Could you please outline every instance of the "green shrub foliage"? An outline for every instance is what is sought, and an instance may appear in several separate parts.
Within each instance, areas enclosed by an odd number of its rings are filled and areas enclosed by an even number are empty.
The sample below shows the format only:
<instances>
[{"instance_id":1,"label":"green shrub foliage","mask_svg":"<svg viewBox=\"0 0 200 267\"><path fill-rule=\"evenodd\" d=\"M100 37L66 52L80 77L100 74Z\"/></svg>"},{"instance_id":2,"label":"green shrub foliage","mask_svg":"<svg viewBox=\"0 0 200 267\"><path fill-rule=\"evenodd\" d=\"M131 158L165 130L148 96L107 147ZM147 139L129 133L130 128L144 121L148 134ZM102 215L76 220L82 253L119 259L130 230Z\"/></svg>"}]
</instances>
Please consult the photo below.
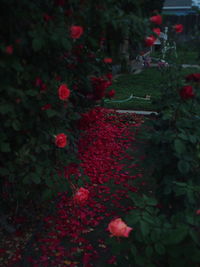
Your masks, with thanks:
<instances>
[{"instance_id":1,"label":"green shrub foliage","mask_svg":"<svg viewBox=\"0 0 200 267\"><path fill-rule=\"evenodd\" d=\"M141 130L138 135L138 144L131 153L140 160L136 161L143 173L143 186L141 186L141 180L136 182L140 190L138 194L132 193L130 195L133 205L136 209L130 212L124 219L128 226L133 228L130 237L118 246L118 252L124 255L119 257L118 266L126 263L128 257L128 262L135 266L164 266L168 267L181 266L199 266L200 260L200 237L199 233L200 217L200 182L199 178L200 168L199 151L200 145L200 73L192 73L184 78L179 73L180 67L172 65L163 70L163 85L161 85L161 97L157 104L157 115L146 119ZM117 240L112 240L111 243L114 248ZM122 253L124 247L128 248Z\"/></svg>"},{"instance_id":2,"label":"green shrub foliage","mask_svg":"<svg viewBox=\"0 0 200 267\"><path fill-rule=\"evenodd\" d=\"M146 30L142 19L127 13L121 7L121 2L113 0L102 1L66 0L40 0L36 1L28 0L1 0L0 7L0 50L1 58L0 62L1 100L0 114L1 118L1 139L0 143L1 157L0 163L1 183L1 200L7 202L23 198L31 198L37 200L41 196L48 197L54 193L69 190L69 186L64 177L64 167L76 160L76 143L78 136L77 121L84 110L95 105L99 98L95 96L94 87L91 81L91 77L106 79L104 75L111 72L111 64L103 62L105 57L110 57L106 37L112 27L132 36L135 32L142 39ZM59 133L66 136L65 145L60 147L56 145L56 137ZM61 85L65 85L70 91L69 97L58 90ZM73 34L71 26L78 26ZM137 27L141 22L141 28ZM137 25L133 26L136 20ZM139 42L136 37L135 42Z\"/></svg>"}]
</instances>

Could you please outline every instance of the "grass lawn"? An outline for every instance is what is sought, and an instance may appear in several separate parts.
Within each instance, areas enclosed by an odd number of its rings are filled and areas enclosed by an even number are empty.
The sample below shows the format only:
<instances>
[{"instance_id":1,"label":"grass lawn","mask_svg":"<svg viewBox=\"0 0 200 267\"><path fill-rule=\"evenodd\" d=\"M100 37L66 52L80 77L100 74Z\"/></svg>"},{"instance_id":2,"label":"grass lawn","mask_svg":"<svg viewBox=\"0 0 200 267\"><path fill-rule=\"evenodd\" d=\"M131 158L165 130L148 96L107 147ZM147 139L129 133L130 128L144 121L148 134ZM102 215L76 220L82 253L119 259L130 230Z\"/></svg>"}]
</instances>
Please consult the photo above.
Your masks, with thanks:
<instances>
[{"instance_id":1,"label":"grass lawn","mask_svg":"<svg viewBox=\"0 0 200 267\"><path fill-rule=\"evenodd\" d=\"M115 78L113 84L110 88L115 90L116 92L115 98L112 100L123 100L129 98L131 94L138 97L144 97L149 94L151 97L150 101L137 99L132 99L126 102L120 103L115 102L111 103L105 103L105 107L119 109L143 110L154 110L154 107L152 103L153 100L159 98L160 92L159 90L160 84L164 82L164 78L161 72L156 68L148 68L138 74L123 74ZM187 69L182 69L182 73L183 77L188 74L195 72L199 72L198 68L185 68Z\"/></svg>"},{"instance_id":2,"label":"grass lawn","mask_svg":"<svg viewBox=\"0 0 200 267\"><path fill-rule=\"evenodd\" d=\"M173 62L179 64L185 64L200 65L199 53L196 47L191 47L191 45L192 44L188 43L182 46L178 45L177 48L177 58L173 57ZM151 57L162 58L162 54L161 51L155 51L151 53ZM167 58L169 55L169 53L167 53ZM174 54L174 53L175 52L171 53Z\"/></svg>"}]
</instances>

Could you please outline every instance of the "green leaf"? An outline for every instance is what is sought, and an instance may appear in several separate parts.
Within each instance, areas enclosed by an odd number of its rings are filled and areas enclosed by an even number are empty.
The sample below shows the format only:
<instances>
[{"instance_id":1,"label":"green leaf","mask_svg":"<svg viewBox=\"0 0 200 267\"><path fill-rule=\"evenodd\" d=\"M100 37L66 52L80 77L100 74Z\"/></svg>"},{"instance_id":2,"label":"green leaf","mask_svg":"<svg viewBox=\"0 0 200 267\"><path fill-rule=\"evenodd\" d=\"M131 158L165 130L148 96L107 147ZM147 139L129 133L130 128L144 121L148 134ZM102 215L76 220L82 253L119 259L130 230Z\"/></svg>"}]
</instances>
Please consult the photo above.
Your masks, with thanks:
<instances>
[{"instance_id":1,"label":"green leaf","mask_svg":"<svg viewBox=\"0 0 200 267\"><path fill-rule=\"evenodd\" d=\"M181 154L185 152L185 144L179 139L175 139L174 144L175 151L179 154Z\"/></svg>"},{"instance_id":2,"label":"green leaf","mask_svg":"<svg viewBox=\"0 0 200 267\"><path fill-rule=\"evenodd\" d=\"M14 61L12 67L17 71L22 72L24 69L20 63L19 61L15 61L15 63Z\"/></svg>"},{"instance_id":3,"label":"green leaf","mask_svg":"<svg viewBox=\"0 0 200 267\"><path fill-rule=\"evenodd\" d=\"M144 212L142 217L145 221L146 222L150 224L153 224L154 222L154 217L149 214L150 213Z\"/></svg>"},{"instance_id":4,"label":"green leaf","mask_svg":"<svg viewBox=\"0 0 200 267\"><path fill-rule=\"evenodd\" d=\"M54 181L53 181L51 176L46 176L45 181L46 185L51 188L54 186Z\"/></svg>"},{"instance_id":5,"label":"green leaf","mask_svg":"<svg viewBox=\"0 0 200 267\"><path fill-rule=\"evenodd\" d=\"M142 233L145 238L149 233L150 231L149 224L144 221L141 221L140 224Z\"/></svg>"},{"instance_id":6,"label":"green leaf","mask_svg":"<svg viewBox=\"0 0 200 267\"><path fill-rule=\"evenodd\" d=\"M67 38L62 38L61 40L63 48L67 50L70 49L71 45Z\"/></svg>"},{"instance_id":7,"label":"green leaf","mask_svg":"<svg viewBox=\"0 0 200 267\"><path fill-rule=\"evenodd\" d=\"M137 255L137 249L135 245L131 245L131 252L134 257L138 256Z\"/></svg>"},{"instance_id":8,"label":"green leaf","mask_svg":"<svg viewBox=\"0 0 200 267\"><path fill-rule=\"evenodd\" d=\"M131 199L132 199L134 203L137 207L144 208L146 204L145 203L144 199L138 196L137 194L130 192L129 195Z\"/></svg>"},{"instance_id":9,"label":"green leaf","mask_svg":"<svg viewBox=\"0 0 200 267\"><path fill-rule=\"evenodd\" d=\"M8 173L10 173L8 169L4 168L0 168L0 172L1 176L6 176L10 174Z\"/></svg>"},{"instance_id":10,"label":"green leaf","mask_svg":"<svg viewBox=\"0 0 200 267\"><path fill-rule=\"evenodd\" d=\"M32 181L36 184L40 184L41 180L39 175L37 173L35 174L31 174L30 176Z\"/></svg>"},{"instance_id":11,"label":"green leaf","mask_svg":"<svg viewBox=\"0 0 200 267\"><path fill-rule=\"evenodd\" d=\"M188 229L187 228L183 226L173 230L167 231L165 238L165 243L168 244L177 244L184 240L188 233Z\"/></svg>"},{"instance_id":12,"label":"green leaf","mask_svg":"<svg viewBox=\"0 0 200 267\"><path fill-rule=\"evenodd\" d=\"M197 141L197 137L194 135L190 135L189 138L191 143L195 144Z\"/></svg>"},{"instance_id":13,"label":"green leaf","mask_svg":"<svg viewBox=\"0 0 200 267\"><path fill-rule=\"evenodd\" d=\"M189 233L190 235L190 236L194 242L198 245L200 245L200 238L197 233L197 231L191 229Z\"/></svg>"},{"instance_id":14,"label":"green leaf","mask_svg":"<svg viewBox=\"0 0 200 267\"><path fill-rule=\"evenodd\" d=\"M14 110L12 105L6 104L1 104L0 107L0 112L1 114L5 114L11 112L15 111Z\"/></svg>"},{"instance_id":15,"label":"green leaf","mask_svg":"<svg viewBox=\"0 0 200 267\"><path fill-rule=\"evenodd\" d=\"M184 174L188 173L190 169L190 166L188 162L183 160L180 160L178 163L178 168L181 173Z\"/></svg>"},{"instance_id":16,"label":"green leaf","mask_svg":"<svg viewBox=\"0 0 200 267\"><path fill-rule=\"evenodd\" d=\"M49 118L56 116L58 116L58 112L54 111L56 110L48 109L50 110L46 110L46 113Z\"/></svg>"},{"instance_id":17,"label":"green leaf","mask_svg":"<svg viewBox=\"0 0 200 267\"><path fill-rule=\"evenodd\" d=\"M161 255L165 254L165 248L161 243L157 243L156 245L155 243L155 249L158 254Z\"/></svg>"},{"instance_id":18,"label":"green leaf","mask_svg":"<svg viewBox=\"0 0 200 267\"><path fill-rule=\"evenodd\" d=\"M134 211L129 212L127 216L126 217L127 222L129 222L129 224L135 224L139 222L141 218L140 212L136 210L132 210Z\"/></svg>"},{"instance_id":19,"label":"green leaf","mask_svg":"<svg viewBox=\"0 0 200 267\"><path fill-rule=\"evenodd\" d=\"M31 96L35 96L39 93L37 91L33 90L27 90L26 93L27 95Z\"/></svg>"},{"instance_id":20,"label":"green leaf","mask_svg":"<svg viewBox=\"0 0 200 267\"><path fill-rule=\"evenodd\" d=\"M52 190L48 189L46 189L43 193L42 197L44 198L42 199L49 200L51 198L52 198L53 195Z\"/></svg>"},{"instance_id":21,"label":"green leaf","mask_svg":"<svg viewBox=\"0 0 200 267\"><path fill-rule=\"evenodd\" d=\"M3 152L10 152L11 151L10 144L8 143L1 143L0 146L0 150Z\"/></svg>"},{"instance_id":22,"label":"green leaf","mask_svg":"<svg viewBox=\"0 0 200 267\"><path fill-rule=\"evenodd\" d=\"M156 229L153 229L151 232L151 238L152 242L158 242L156 241L160 240L160 230Z\"/></svg>"},{"instance_id":23,"label":"green leaf","mask_svg":"<svg viewBox=\"0 0 200 267\"><path fill-rule=\"evenodd\" d=\"M50 149L50 146L46 144L42 144L41 147L44 151L46 151Z\"/></svg>"},{"instance_id":24,"label":"green leaf","mask_svg":"<svg viewBox=\"0 0 200 267\"><path fill-rule=\"evenodd\" d=\"M18 120L14 120L16 121L13 121L12 126L14 130L19 131L20 129L20 122Z\"/></svg>"},{"instance_id":25,"label":"green leaf","mask_svg":"<svg viewBox=\"0 0 200 267\"><path fill-rule=\"evenodd\" d=\"M39 51L40 49L41 51L42 46L43 48L44 42L41 38L36 38L34 39L33 39L32 43L32 47L35 52Z\"/></svg>"},{"instance_id":26,"label":"green leaf","mask_svg":"<svg viewBox=\"0 0 200 267\"><path fill-rule=\"evenodd\" d=\"M153 253L153 249L151 245L150 245L146 247L145 252L146 256L150 258L151 257Z\"/></svg>"},{"instance_id":27,"label":"green leaf","mask_svg":"<svg viewBox=\"0 0 200 267\"><path fill-rule=\"evenodd\" d=\"M151 206L156 206L157 204L157 200L154 198L148 197L148 199L147 204Z\"/></svg>"}]
</instances>

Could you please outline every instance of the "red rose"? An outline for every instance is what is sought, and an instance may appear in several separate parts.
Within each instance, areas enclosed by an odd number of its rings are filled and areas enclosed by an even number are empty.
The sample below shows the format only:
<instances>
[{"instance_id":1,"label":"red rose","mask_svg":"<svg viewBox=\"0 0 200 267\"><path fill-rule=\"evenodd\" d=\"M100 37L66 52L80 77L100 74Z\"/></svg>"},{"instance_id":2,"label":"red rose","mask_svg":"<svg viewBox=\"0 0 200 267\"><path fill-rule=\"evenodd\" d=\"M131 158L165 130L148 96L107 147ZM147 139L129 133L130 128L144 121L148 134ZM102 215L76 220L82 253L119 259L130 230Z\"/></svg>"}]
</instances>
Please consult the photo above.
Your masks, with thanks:
<instances>
[{"instance_id":1,"label":"red rose","mask_svg":"<svg viewBox=\"0 0 200 267\"><path fill-rule=\"evenodd\" d=\"M61 84L58 90L58 94L60 99L63 100L67 100L68 99L70 95L70 91L66 84L62 84L62 86Z\"/></svg>"},{"instance_id":2,"label":"red rose","mask_svg":"<svg viewBox=\"0 0 200 267\"><path fill-rule=\"evenodd\" d=\"M112 82L106 80L101 77L92 77L91 79L93 90L93 92L95 100L99 100L103 98L105 96L105 92L108 87L112 85Z\"/></svg>"},{"instance_id":3,"label":"red rose","mask_svg":"<svg viewBox=\"0 0 200 267\"><path fill-rule=\"evenodd\" d=\"M40 90L41 88L41 90L39 91L44 92L47 90L47 86L44 82L43 84L42 82Z\"/></svg>"},{"instance_id":4,"label":"red rose","mask_svg":"<svg viewBox=\"0 0 200 267\"><path fill-rule=\"evenodd\" d=\"M43 106L42 105L41 110L47 110L52 108L52 105L51 104L47 104Z\"/></svg>"},{"instance_id":5,"label":"red rose","mask_svg":"<svg viewBox=\"0 0 200 267\"><path fill-rule=\"evenodd\" d=\"M116 91L112 89L112 90L107 93L109 94L107 94L109 98L110 98L114 97L116 92L114 92Z\"/></svg>"},{"instance_id":6,"label":"red rose","mask_svg":"<svg viewBox=\"0 0 200 267\"><path fill-rule=\"evenodd\" d=\"M103 62L104 60L104 63L112 63L112 58L104 58Z\"/></svg>"},{"instance_id":7,"label":"red rose","mask_svg":"<svg viewBox=\"0 0 200 267\"><path fill-rule=\"evenodd\" d=\"M17 44L19 44L23 41L20 39L16 39L15 42Z\"/></svg>"},{"instance_id":8,"label":"red rose","mask_svg":"<svg viewBox=\"0 0 200 267\"><path fill-rule=\"evenodd\" d=\"M150 21L158 25L162 24L162 16L158 15L156 15L151 17L150 16Z\"/></svg>"},{"instance_id":9,"label":"red rose","mask_svg":"<svg viewBox=\"0 0 200 267\"><path fill-rule=\"evenodd\" d=\"M64 6L65 4L65 0L55 0L55 5L58 6Z\"/></svg>"},{"instance_id":10,"label":"red rose","mask_svg":"<svg viewBox=\"0 0 200 267\"><path fill-rule=\"evenodd\" d=\"M36 77L35 82L35 86L37 87L41 87L43 83L40 77Z\"/></svg>"},{"instance_id":11,"label":"red rose","mask_svg":"<svg viewBox=\"0 0 200 267\"><path fill-rule=\"evenodd\" d=\"M56 81L61 81L61 76L60 75L56 75L55 78Z\"/></svg>"},{"instance_id":12,"label":"red rose","mask_svg":"<svg viewBox=\"0 0 200 267\"><path fill-rule=\"evenodd\" d=\"M13 54L13 47L14 46L10 45L6 47L5 52L10 55Z\"/></svg>"},{"instance_id":13,"label":"red rose","mask_svg":"<svg viewBox=\"0 0 200 267\"><path fill-rule=\"evenodd\" d=\"M200 209L199 209L197 210L196 211L196 215L200 215Z\"/></svg>"},{"instance_id":14,"label":"red rose","mask_svg":"<svg viewBox=\"0 0 200 267\"><path fill-rule=\"evenodd\" d=\"M200 82L200 73L195 73L188 75L185 77L186 81Z\"/></svg>"},{"instance_id":15,"label":"red rose","mask_svg":"<svg viewBox=\"0 0 200 267\"><path fill-rule=\"evenodd\" d=\"M44 14L43 15L43 19L47 22L53 19L53 16L51 16L46 13Z\"/></svg>"},{"instance_id":16,"label":"red rose","mask_svg":"<svg viewBox=\"0 0 200 267\"><path fill-rule=\"evenodd\" d=\"M155 33L159 36L161 32L160 28L154 28L153 31Z\"/></svg>"},{"instance_id":17,"label":"red rose","mask_svg":"<svg viewBox=\"0 0 200 267\"><path fill-rule=\"evenodd\" d=\"M81 26L71 26L70 31L70 35L72 39L79 39L83 33L83 27Z\"/></svg>"},{"instance_id":18,"label":"red rose","mask_svg":"<svg viewBox=\"0 0 200 267\"><path fill-rule=\"evenodd\" d=\"M107 79L111 81L113 78L113 77L112 73L107 73L106 75Z\"/></svg>"},{"instance_id":19,"label":"red rose","mask_svg":"<svg viewBox=\"0 0 200 267\"><path fill-rule=\"evenodd\" d=\"M82 187L76 192L76 194L74 196L74 201L79 204L83 204L88 200L89 196L89 191L86 189Z\"/></svg>"},{"instance_id":20,"label":"red rose","mask_svg":"<svg viewBox=\"0 0 200 267\"><path fill-rule=\"evenodd\" d=\"M156 38L152 35L150 36L148 36L145 40L145 42L146 46L151 47L149 46L153 46L155 41L156 41Z\"/></svg>"},{"instance_id":21,"label":"red rose","mask_svg":"<svg viewBox=\"0 0 200 267\"><path fill-rule=\"evenodd\" d=\"M182 24L177 24L172 27L175 29L176 33L181 33L182 32L184 27L183 26Z\"/></svg>"},{"instance_id":22,"label":"red rose","mask_svg":"<svg viewBox=\"0 0 200 267\"><path fill-rule=\"evenodd\" d=\"M186 100L189 99L193 98L195 96L194 91L192 86L186 86L182 87L182 88L179 93L182 99Z\"/></svg>"},{"instance_id":23,"label":"red rose","mask_svg":"<svg viewBox=\"0 0 200 267\"><path fill-rule=\"evenodd\" d=\"M58 134L55 138L55 142L56 146L60 148L64 148L67 144L67 136L63 133Z\"/></svg>"},{"instance_id":24,"label":"red rose","mask_svg":"<svg viewBox=\"0 0 200 267\"><path fill-rule=\"evenodd\" d=\"M108 228L109 232L114 236L119 237L129 237L129 235L132 230L132 228L128 226L123 222L121 218L118 218L114 220L109 223Z\"/></svg>"}]
</instances>

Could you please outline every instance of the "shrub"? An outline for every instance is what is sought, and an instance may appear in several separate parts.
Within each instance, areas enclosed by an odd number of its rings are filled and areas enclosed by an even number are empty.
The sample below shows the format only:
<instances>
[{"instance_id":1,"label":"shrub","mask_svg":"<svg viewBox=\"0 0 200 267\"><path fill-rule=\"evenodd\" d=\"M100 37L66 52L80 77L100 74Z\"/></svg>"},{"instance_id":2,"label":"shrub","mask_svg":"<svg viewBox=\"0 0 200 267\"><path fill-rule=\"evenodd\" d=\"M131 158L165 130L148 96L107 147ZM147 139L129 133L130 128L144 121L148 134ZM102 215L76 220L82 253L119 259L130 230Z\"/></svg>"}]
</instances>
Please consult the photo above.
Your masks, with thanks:
<instances>
[{"instance_id":1,"label":"shrub","mask_svg":"<svg viewBox=\"0 0 200 267\"><path fill-rule=\"evenodd\" d=\"M1 128L1 141L0 148L2 153L0 167L1 177L1 199L8 204L17 199L33 199L37 201L41 196L48 197L57 192L71 190L64 176L64 167L76 159L76 143L78 138L77 121L84 110L95 105L96 101L104 97L111 81L104 75L111 72L111 64L105 63L103 58L111 56L105 52L106 33L110 26L124 28L126 32L126 12L121 18L121 10L117 0L106 1L62 0L45 0L31 1L1 0L0 37L0 46L1 60L0 64L1 76L1 105L0 112L2 121ZM92 84L92 77L98 81L104 81L102 86Z\"/></svg>"},{"instance_id":2,"label":"shrub","mask_svg":"<svg viewBox=\"0 0 200 267\"><path fill-rule=\"evenodd\" d=\"M200 183L199 179L200 165L199 157L200 137L200 119L199 115L200 111L200 73L192 73L185 77L181 76L180 67L171 63L168 67L162 69L163 77L163 84L160 86L161 96L156 105L158 114L146 119L144 124L138 134L137 143L130 153L136 160L130 164L135 167L138 166L143 172L143 179L133 183L139 188L138 194L132 193L129 194L130 198L135 209L122 218L129 227L133 228L129 238L121 240L121 243L117 243L115 239L109 241L118 257L117 265L119 266L131 264L137 266L171 266L199 266L200 244L199 228L200 222L199 212L200 198Z\"/></svg>"}]
</instances>

